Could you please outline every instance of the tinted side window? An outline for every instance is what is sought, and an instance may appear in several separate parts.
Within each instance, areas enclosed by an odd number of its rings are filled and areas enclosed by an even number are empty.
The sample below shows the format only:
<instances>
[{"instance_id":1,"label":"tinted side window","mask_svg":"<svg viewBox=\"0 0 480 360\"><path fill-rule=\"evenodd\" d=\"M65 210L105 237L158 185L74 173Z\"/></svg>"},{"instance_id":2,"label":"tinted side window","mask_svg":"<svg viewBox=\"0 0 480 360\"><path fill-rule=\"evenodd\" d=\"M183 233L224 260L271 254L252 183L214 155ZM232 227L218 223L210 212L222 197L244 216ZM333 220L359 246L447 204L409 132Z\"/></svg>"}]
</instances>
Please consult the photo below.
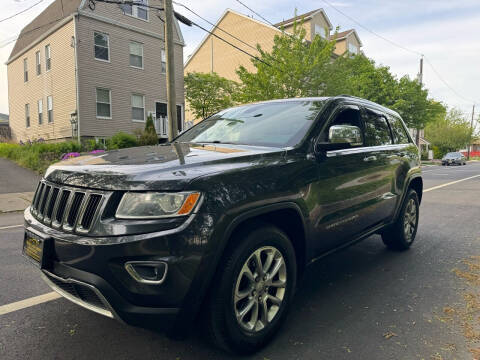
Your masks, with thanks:
<instances>
[{"instance_id":1,"label":"tinted side window","mask_svg":"<svg viewBox=\"0 0 480 360\"><path fill-rule=\"evenodd\" d=\"M410 141L405 128L402 123L401 120L393 116L388 116L388 120L392 130L395 141L395 143L400 144L405 144L410 142Z\"/></svg>"},{"instance_id":2,"label":"tinted side window","mask_svg":"<svg viewBox=\"0 0 480 360\"><path fill-rule=\"evenodd\" d=\"M374 146L387 145L392 144L392 138L391 140L390 130L386 120L384 116L366 110L364 119L365 127L365 146Z\"/></svg>"}]
</instances>

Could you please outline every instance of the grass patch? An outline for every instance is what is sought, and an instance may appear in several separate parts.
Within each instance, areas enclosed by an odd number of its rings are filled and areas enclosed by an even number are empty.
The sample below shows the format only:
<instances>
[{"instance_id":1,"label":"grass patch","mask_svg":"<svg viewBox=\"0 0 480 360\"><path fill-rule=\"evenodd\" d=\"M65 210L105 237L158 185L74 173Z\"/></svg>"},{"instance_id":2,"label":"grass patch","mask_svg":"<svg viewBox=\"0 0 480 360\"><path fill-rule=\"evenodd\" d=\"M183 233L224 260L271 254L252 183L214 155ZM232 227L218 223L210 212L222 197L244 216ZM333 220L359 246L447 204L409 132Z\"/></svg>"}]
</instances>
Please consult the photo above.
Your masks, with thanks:
<instances>
[{"instance_id":1,"label":"grass patch","mask_svg":"<svg viewBox=\"0 0 480 360\"><path fill-rule=\"evenodd\" d=\"M49 165L60 160L63 154L71 152L79 152L82 150L80 145L75 142L63 142L61 143L37 143L29 145L23 145L7 143L0 143L0 157L2 157L13 161L22 166L33 170L40 174L44 174Z\"/></svg>"}]
</instances>

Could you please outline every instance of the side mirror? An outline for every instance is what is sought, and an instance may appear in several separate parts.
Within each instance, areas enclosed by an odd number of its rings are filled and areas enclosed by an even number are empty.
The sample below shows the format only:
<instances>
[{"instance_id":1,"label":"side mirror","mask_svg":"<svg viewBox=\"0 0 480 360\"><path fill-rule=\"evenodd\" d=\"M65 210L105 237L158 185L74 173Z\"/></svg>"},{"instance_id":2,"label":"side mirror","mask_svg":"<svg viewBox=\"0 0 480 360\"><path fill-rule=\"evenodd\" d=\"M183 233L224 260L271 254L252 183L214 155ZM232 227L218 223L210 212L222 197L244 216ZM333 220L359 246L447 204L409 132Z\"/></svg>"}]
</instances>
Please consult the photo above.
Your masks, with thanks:
<instances>
[{"instance_id":1,"label":"side mirror","mask_svg":"<svg viewBox=\"0 0 480 360\"><path fill-rule=\"evenodd\" d=\"M328 141L330 143L344 143L342 144L348 143L351 147L363 145L363 141L361 131L359 127L350 125L334 125L329 128Z\"/></svg>"},{"instance_id":2,"label":"side mirror","mask_svg":"<svg viewBox=\"0 0 480 360\"><path fill-rule=\"evenodd\" d=\"M317 145L317 150L321 150L325 151L345 149L359 146L363 145L362 133L359 127L350 125L332 125L329 129L327 142L319 143Z\"/></svg>"}]
</instances>

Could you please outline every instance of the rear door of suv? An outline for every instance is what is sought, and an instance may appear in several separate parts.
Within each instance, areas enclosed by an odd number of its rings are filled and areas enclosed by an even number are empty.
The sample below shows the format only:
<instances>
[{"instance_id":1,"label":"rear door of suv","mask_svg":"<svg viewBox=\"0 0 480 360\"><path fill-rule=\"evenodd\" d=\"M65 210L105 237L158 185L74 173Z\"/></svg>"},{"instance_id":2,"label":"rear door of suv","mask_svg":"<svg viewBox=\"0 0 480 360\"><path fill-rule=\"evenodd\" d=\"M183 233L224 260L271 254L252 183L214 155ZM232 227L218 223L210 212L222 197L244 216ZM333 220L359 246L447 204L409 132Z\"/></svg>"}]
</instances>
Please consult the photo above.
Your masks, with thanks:
<instances>
[{"instance_id":1,"label":"rear door of suv","mask_svg":"<svg viewBox=\"0 0 480 360\"><path fill-rule=\"evenodd\" d=\"M402 147L395 143L395 139L386 113L376 108L370 107L364 107L362 115L365 126L365 140L366 148L364 160L371 163L369 179L370 189L369 196L371 200L368 213L365 217L365 224L371 227L389 220L393 215L399 194L398 187L399 170L401 172L402 163L401 159L402 155Z\"/></svg>"}]
</instances>

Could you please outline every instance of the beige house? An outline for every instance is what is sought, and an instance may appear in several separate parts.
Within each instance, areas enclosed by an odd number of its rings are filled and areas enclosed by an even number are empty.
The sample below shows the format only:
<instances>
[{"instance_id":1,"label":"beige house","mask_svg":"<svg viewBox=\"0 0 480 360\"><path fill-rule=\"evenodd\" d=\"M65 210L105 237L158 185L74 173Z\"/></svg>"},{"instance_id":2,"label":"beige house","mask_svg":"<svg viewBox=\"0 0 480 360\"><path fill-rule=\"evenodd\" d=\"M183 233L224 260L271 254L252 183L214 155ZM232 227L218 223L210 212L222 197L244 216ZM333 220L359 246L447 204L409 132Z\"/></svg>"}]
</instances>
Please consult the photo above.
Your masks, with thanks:
<instances>
[{"instance_id":1,"label":"beige house","mask_svg":"<svg viewBox=\"0 0 480 360\"><path fill-rule=\"evenodd\" d=\"M138 6L108 4L96 2L93 11L86 0L56 0L22 30L7 62L8 67L9 107L12 138L17 141L33 140L42 138L48 141L57 141L74 137L104 139L119 131L132 132L137 128L144 128L148 114L153 114L159 137L166 137L166 85L163 22L157 15L164 17L162 12ZM175 21L175 54L177 109L178 115L176 121L180 131L184 128L183 51L184 43L178 23Z\"/></svg>"},{"instance_id":2,"label":"beige house","mask_svg":"<svg viewBox=\"0 0 480 360\"><path fill-rule=\"evenodd\" d=\"M274 43L274 36L292 32L295 21L302 21L307 33L307 40L312 40L317 35L327 39L331 38L333 27L331 23L323 9L314 10L280 22L272 26L227 8L210 32L226 40L241 49L253 55L260 55L256 48L257 43L264 51L271 51ZM241 64L249 71L253 71L254 67L251 62L251 57L212 35L207 34L187 60L184 67L185 75L191 72L199 72L203 73L214 72L221 76L234 81L239 81L236 71ZM359 53L362 44L355 30L353 29L336 34L336 47L334 52L337 57L347 53ZM186 120L193 120L193 116L187 109Z\"/></svg>"}]
</instances>

